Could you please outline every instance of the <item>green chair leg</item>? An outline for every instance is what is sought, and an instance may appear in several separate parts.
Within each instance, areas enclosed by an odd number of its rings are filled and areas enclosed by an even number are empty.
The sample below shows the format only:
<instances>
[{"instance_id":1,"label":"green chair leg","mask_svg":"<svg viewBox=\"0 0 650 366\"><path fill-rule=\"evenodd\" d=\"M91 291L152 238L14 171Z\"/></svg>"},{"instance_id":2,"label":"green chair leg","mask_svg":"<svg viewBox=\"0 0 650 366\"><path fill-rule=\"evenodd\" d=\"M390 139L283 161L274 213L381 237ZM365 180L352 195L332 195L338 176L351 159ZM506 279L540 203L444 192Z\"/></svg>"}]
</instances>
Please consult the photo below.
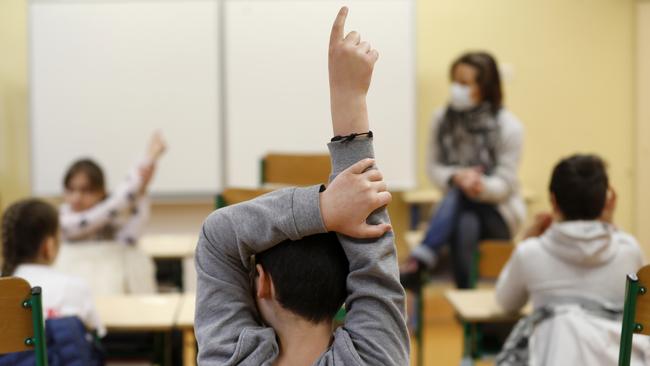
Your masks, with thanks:
<instances>
[{"instance_id":1,"label":"green chair leg","mask_svg":"<svg viewBox=\"0 0 650 366\"><path fill-rule=\"evenodd\" d=\"M33 287L31 290L31 297L23 303L23 306L27 308L31 308L33 328L34 333L33 338L29 338L25 342L30 345L34 346L36 362L37 366L48 366L46 339L44 332L44 324L42 304L41 289L40 287Z\"/></svg>"},{"instance_id":2,"label":"green chair leg","mask_svg":"<svg viewBox=\"0 0 650 366\"><path fill-rule=\"evenodd\" d=\"M641 325L635 323L636 305L637 297L640 292L639 280L635 273L627 276L626 285L626 291L622 327L618 366L629 366L631 362L631 356L633 336L634 332L641 330L637 328Z\"/></svg>"},{"instance_id":3,"label":"green chair leg","mask_svg":"<svg viewBox=\"0 0 650 366\"><path fill-rule=\"evenodd\" d=\"M416 295L416 315L417 319L416 326L416 340L417 346L416 365L420 366L424 365L423 359L424 347L423 343L424 321L424 299L422 287L421 286Z\"/></svg>"}]
</instances>

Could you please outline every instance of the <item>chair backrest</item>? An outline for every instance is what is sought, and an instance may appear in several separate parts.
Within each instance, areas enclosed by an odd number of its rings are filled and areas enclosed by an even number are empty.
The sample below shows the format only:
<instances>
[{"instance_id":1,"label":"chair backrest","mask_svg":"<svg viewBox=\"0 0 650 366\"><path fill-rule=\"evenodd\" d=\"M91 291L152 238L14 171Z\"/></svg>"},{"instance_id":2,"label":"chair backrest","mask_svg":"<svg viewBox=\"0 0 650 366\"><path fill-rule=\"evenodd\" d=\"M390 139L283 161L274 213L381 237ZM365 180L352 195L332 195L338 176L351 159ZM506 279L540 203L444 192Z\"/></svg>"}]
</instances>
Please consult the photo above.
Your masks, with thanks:
<instances>
[{"instance_id":1,"label":"chair backrest","mask_svg":"<svg viewBox=\"0 0 650 366\"><path fill-rule=\"evenodd\" d=\"M221 208L226 206L235 204L250 200L267 193L273 191L269 189L259 189L237 188L227 188L217 197L217 208Z\"/></svg>"},{"instance_id":2,"label":"chair backrest","mask_svg":"<svg viewBox=\"0 0 650 366\"><path fill-rule=\"evenodd\" d=\"M633 334L637 334L650 335L650 295L647 290L650 290L650 265L642 267L636 274L630 274L627 276L625 301L621 337L619 357L619 366L629 366L631 359L632 342Z\"/></svg>"},{"instance_id":3,"label":"chair backrest","mask_svg":"<svg viewBox=\"0 0 650 366\"><path fill-rule=\"evenodd\" d=\"M320 184L327 183L331 168L330 157L326 154L291 154L269 153L262 159L261 170L261 184L279 184L301 186Z\"/></svg>"},{"instance_id":4,"label":"chair backrest","mask_svg":"<svg viewBox=\"0 0 650 366\"><path fill-rule=\"evenodd\" d=\"M515 247L513 242L506 240L486 240L480 242L477 250L474 256L474 262L470 269L469 288L475 288L479 279L483 279L492 280L497 279L501 271L508 261Z\"/></svg>"},{"instance_id":5,"label":"chair backrest","mask_svg":"<svg viewBox=\"0 0 650 366\"><path fill-rule=\"evenodd\" d=\"M505 241L491 240L481 242L478 248L478 254L479 258L478 263L478 274L479 278L496 279L508 261L514 249L514 244L510 241Z\"/></svg>"},{"instance_id":6,"label":"chair backrest","mask_svg":"<svg viewBox=\"0 0 650 366\"><path fill-rule=\"evenodd\" d=\"M15 277L0 278L0 354L35 350L37 365L47 365L46 347L44 334L43 315L41 300L41 291L40 287L31 288L28 282L23 279Z\"/></svg>"}]
</instances>

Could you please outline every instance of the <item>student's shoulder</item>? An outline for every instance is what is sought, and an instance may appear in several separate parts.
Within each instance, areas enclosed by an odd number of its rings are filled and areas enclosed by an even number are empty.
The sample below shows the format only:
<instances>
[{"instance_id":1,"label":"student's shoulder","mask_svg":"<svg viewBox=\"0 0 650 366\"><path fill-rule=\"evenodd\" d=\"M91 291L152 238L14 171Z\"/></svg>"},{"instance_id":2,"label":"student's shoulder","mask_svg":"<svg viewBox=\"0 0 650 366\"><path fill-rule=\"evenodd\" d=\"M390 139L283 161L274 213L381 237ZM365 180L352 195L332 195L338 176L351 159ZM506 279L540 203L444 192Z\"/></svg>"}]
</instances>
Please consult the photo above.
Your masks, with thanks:
<instances>
[{"instance_id":1,"label":"student's shoulder","mask_svg":"<svg viewBox=\"0 0 650 366\"><path fill-rule=\"evenodd\" d=\"M540 256L540 254L544 252L542 243L540 237L532 237L523 240L517 244L513 253L513 257L520 261L534 260Z\"/></svg>"},{"instance_id":2,"label":"student's shoulder","mask_svg":"<svg viewBox=\"0 0 650 366\"><path fill-rule=\"evenodd\" d=\"M620 229L617 229L613 232L612 237L617 246L618 249L623 251L641 255L642 251L640 246L636 238L632 235Z\"/></svg>"}]
</instances>

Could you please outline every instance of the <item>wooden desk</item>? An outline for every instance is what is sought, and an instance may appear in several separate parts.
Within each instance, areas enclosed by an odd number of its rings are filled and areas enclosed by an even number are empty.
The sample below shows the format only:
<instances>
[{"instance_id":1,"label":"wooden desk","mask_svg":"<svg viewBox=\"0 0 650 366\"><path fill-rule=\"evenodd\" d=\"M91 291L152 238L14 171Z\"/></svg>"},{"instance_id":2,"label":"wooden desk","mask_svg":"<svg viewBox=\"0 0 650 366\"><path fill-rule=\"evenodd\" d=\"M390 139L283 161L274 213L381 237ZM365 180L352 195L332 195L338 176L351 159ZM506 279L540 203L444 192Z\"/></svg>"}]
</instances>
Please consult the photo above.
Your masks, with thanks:
<instances>
[{"instance_id":1,"label":"wooden desk","mask_svg":"<svg viewBox=\"0 0 650 366\"><path fill-rule=\"evenodd\" d=\"M193 293L183 294L176 320L176 327L182 331L183 345L183 366L196 366L196 341L194 333L195 297L197 296Z\"/></svg>"},{"instance_id":2,"label":"wooden desk","mask_svg":"<svg viewBox=\"0 0 650 366\"><path fill-rule=\"evenodd\" d=\"M97 297L96 302L99 315L102 322L109 331L139 332L142 331L169 331L174 327L178 308L181 300L181 295L175 294L159 294L155 295L127 295L107 296Z\"/></svg>"},{"instance_id":3,"label":"wooden desk","mask_svg":"<svg viewBox=\"0 0 650 366\"><path fill-rule=\"evenodd\" d=\"M528 306L518 313L506 313L497 303L494 289L474 289L470 290L450 290L445 293L445 297L451 304L460 319L467 322L478 323L489 323L518 320L525 315L531 312L530 306Z\"/></svg>"},{"instance_id":4,"label":"wooden desk","mask_svg":"<svg viewBox=\"0 0 650 366\"><path fill-rule=\"evenodd\" d=\"M175 294L159 294L157 295L123 295L96 297L96 303L100 318L109 332L154 332L157 338L161 339L160 343L154 342L163 346L154 346L154 353L156 359L163 365L171 365L171 331L175 324L176 317L182 296Z\"/></svg>"},{"instance_id":5,"label":"wooden desk","mask_svg":"<svg viewBox=\"0 0 650 366\"><path fill-rule=\"evenodd\" d=\"M473 289L471 290L450 290L445 293L445 297L451 304L464 327L463 358L460 365L472 365L474 358L480 357L480 353L478 345L479 333L476 324L497 323L512 321L516 321L532 311L529 303L523 310L517 313L507 313L497 303L494 289Z\"/></svg>"},{"instance_id":6,"label":"wooden desk","mask_svg":"<svg viewBox=\"0 0 650 366\"><path fill-rule=\"evenodd\" d=\"M193 258L198 239L198 232L197 234L179 235L151 235L143 237L138 243L138 248L144 253L155 261L158 274L163 268L163 273L169 273L174 286L182 291L195 290L195 283L193 262ZM168 271L164 271L165 267Z\"/></svg>"},{"instance_id":7,"label":"wooden desk","mask_svg":"<svg viewBox=\"0 0 650 366\"><path fill-rule=\"evenodd\" d=\"M198 234L196 235L152 235L143 237L138 243L138 247L145 253L156 259L181 259L193 256L198 240Z\"/></svg>"}]
</instances>

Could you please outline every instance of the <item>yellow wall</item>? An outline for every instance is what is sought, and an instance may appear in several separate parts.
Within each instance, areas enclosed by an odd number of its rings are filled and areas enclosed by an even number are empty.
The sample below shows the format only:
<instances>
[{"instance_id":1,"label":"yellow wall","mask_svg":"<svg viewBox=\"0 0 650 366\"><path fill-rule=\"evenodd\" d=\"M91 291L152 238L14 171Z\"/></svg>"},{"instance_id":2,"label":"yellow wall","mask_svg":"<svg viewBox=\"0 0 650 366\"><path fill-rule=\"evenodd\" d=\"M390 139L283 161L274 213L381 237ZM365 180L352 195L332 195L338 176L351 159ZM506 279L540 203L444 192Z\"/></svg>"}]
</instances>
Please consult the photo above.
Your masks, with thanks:
<instances>
[{"instance_id":1,"label":"yellow wall","mask_svg":"<svg viewBox=\"0 0 650 366\"><path fill-rule=\"evenodd\" d=\"M27 108L27 65L26 0L1 0L0 5L0 170L0 211L8 202L29 194L29 160Z\"/></svg>"},{"instance_id":2,"label":"yellow wall","mask_svg":"<svg viewBox=\"0 0 650 366\"><path fill-rule=\"evenodd\" d=\"M620 197L616 221L625 229L634 230L634 174L636 150L634 135L636 130L635 113L635 0L591 0L587 2L574 0L417 0L418 149L423 167L429 119L435 108L445 103L447 86L447 67L454 57L468 49L486 49L494 53L500 61L514 66L514 80L506 85L506 104L522 121L526 129L525 151L520 175L525 186L534 190L540 197L532 212L547 207L546 187L552 166L561 157L577 151L600 153L610 164L610 175ZM26 0L1 0L0 6L0 143L0 198L4 204L29 192L29 169L27 108L26 41ZM429 183L422 169L419 184L426 187Z\"/></svg>"},{"instance_id":3,"label":"yellow wall","mask_svg":"<svg viewBox=\"0 0 650 366\"><path fill-rule=\"evenodd\" d=\"M638 2L637 9L637 117L638 124L637 137L637 157L636 161L638 178L637 183L637 198L636 223L638 239L645 244L647 249L650 242L650 165L647 158L650 157L650 1ZM649 250L645 252L650 255Z\"/></svg>"},{"instance_id":4,"label":"yellow wall","mask_svg":"<svg viewBox=\"0 0 650 366\"><path fill-rule=\"evenodd\" d=\"M597 152L609 162L611 181L619 193L619 204L615 219L624 229L633 230L634 157L636 153L634 140L635 122L634 110L635 0L540 0L532 1L510 0L419 0L417 8L419 124L418 147L423 165L428 123L432 112L446 101L448 84L447 71L449 63L463 51L470 49L485 49L493 53L499 61L514 66L514 80L505 86L506 104L522 121L526 130L525 148L520 174L524 186L533 189L540 197L531 211L547 208L547 185L552 167L559 158L575 152ZM429 185L423 170L418 181L423 185Z\"/></svg>"}]
</instances>

